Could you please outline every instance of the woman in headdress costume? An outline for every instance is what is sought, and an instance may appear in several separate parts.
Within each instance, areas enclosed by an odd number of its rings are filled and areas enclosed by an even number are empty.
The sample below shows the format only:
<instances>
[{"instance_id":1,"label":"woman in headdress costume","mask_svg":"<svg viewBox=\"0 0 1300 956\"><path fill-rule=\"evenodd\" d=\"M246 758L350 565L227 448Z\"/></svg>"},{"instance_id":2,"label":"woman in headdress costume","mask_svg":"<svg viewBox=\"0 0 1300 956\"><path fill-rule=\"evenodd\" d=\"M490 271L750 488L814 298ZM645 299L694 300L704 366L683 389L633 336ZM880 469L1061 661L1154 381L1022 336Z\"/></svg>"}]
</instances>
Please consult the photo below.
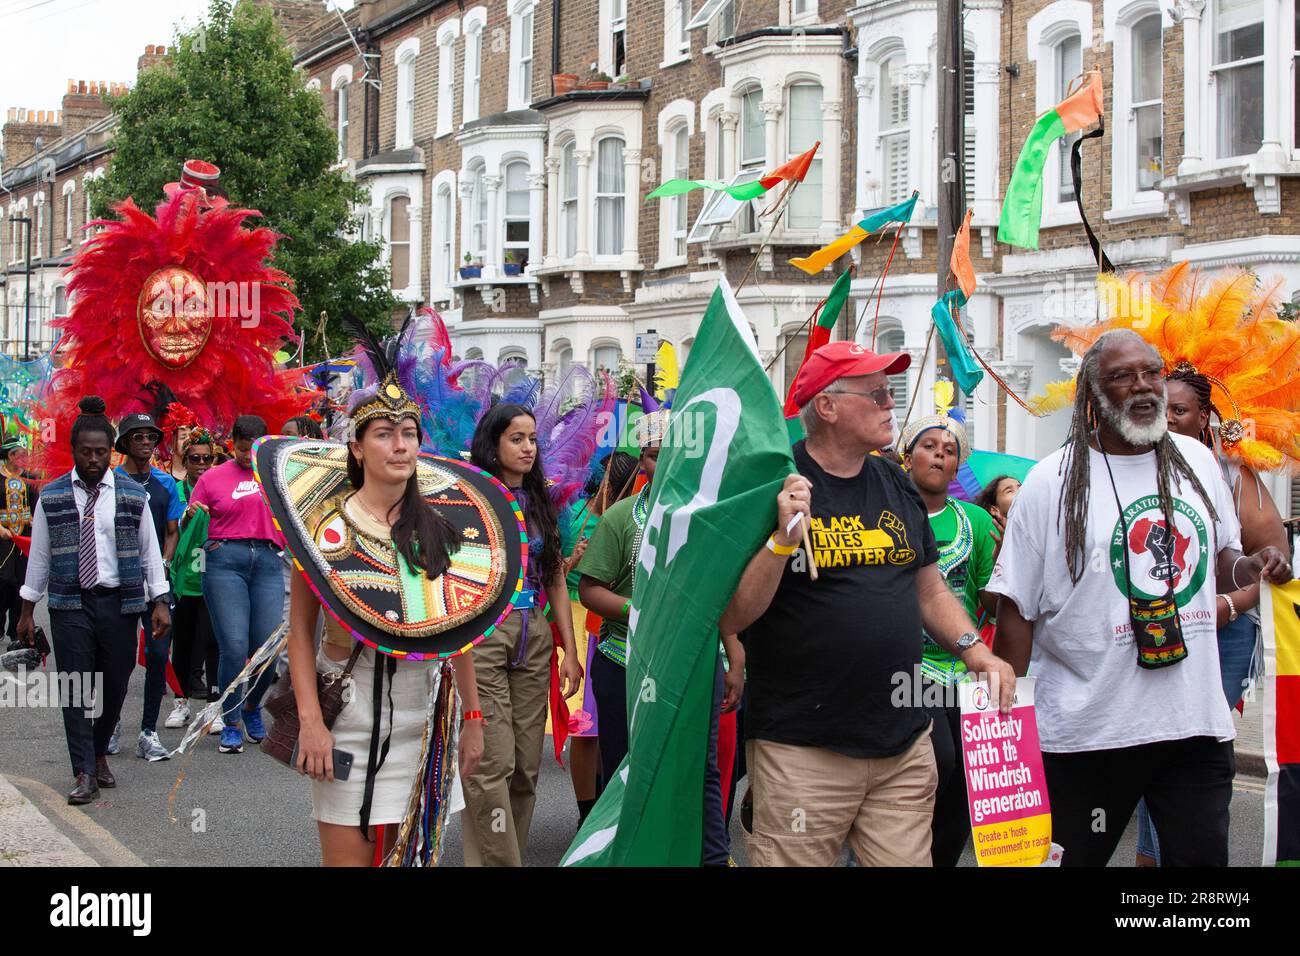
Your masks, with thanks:
<instances>
[{"instance_id":1,"label":"woman in headdress costume","mask_svg":"<svg viewBox=\"0 0 1300 956\"><path fill-rule=\"evenodd\" d=\"M381 855L389 865L436 864L457 759L461 775L471 774L483 753L483 726L470 648L492 632L514 606L528 559L522 516L511 496L493 478L462 462L421 454L421 410L396 375L396 343L382 347L357 327L378 381L353 393L349 406L350 439L346 444L316 439L266 438L255 451L259 481L301 573L293 580L288 642L291 683L300 723L296 768L312 777L313 804L325 865L368 865L376 855L376 826L385 825ZM350 667L351 690L333 728L324 727L317 689L317 671L337 675ZM333 758L340 750L356 758L345 781ZM328 614L319 653L312 636L322 607Z\"/></svg>"},{"instance_id":2,"label":"woman in headdress costume","mask_svg":"<svg viewBox=\"0 0 1300 956\"><path fill-rule=\"evenodd\" d=\"M1232 272L1212 282L1183 263L1152 277L1138 275L1102 280L1111 314L1107 323L1080 328L1062 327L1053 336L1081 354L1103 332L1117 327L1135 330L1159 352L1165 364L1167 419L1170 430L1198 439L1216 452L1240 520L1243 549L1248 553L1270 544L1289 554L1289 541L1275 504L1257 472L1295 468L1300 455L1300 327L1278 319L1276 309L1281 280L1265 285L1252 272ZM1246 685L1263 671L1259 613L1260 584L1243 579L1218 581L1218 649L1224 694L1228 707L1240 707ZM1144 805L1139 806L1138 865L1155 865L1159 857L1158 840Z\"/></svg>"}]
</instances>

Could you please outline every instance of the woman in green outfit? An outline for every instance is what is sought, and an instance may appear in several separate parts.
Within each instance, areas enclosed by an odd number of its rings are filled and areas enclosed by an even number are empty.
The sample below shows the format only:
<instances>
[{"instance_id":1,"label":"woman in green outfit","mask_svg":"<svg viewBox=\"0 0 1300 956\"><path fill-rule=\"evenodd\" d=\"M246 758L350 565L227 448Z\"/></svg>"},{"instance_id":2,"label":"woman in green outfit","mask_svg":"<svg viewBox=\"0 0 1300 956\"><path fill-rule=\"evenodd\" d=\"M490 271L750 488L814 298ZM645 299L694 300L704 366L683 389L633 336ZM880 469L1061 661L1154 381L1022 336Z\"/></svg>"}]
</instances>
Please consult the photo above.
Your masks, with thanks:
<instances>
[{"instance_id":1,"label":"woman in green outfit","mask_svg":"<svg viewBox=\"0 0 1300 956\"><path fill-rule=\"evenodd\" d=\"M213 465L216 442L205 428L190 429L182 445L180 456L185 466L185 477L176 487L186 511L182 519L179 539L170 567L173 594L177 604L173 612L173 667L183 694L202 693L201 699L212 699L217 677L218 652L203 594L203 548L208 534L208 513L201 505L189 503L197 479ZM183 727L191 718L191 710L187 697L179 697L164 724L168 728ZM222 723L219 717L210 733L221 733Z\"/></svg>"}]
</instances>

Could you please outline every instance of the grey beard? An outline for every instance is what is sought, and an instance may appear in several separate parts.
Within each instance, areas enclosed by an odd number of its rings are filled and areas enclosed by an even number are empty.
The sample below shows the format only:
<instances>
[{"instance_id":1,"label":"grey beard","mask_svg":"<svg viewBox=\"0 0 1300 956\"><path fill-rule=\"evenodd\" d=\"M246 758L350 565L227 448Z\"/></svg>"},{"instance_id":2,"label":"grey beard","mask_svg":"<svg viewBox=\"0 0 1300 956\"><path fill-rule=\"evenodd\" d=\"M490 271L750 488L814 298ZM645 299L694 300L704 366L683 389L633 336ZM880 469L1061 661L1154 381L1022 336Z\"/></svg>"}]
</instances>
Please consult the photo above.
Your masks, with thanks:
<instances>
[{"instance_id":1,"label":"grey beard","mask_svg":"<svg viewBox=\"0 0 1300 956\"><path fill-rule=\"evenodd\" d=\"M1166 414L1167 398L1163 393L1158 396L1156 416L1150 425L1141 426L1132 421L1130 412L1132 404L1138 400L1137 396L1130 397L1121 408L1116 406L1098 389L1094 387L1093 394L1097 401L1103 419L1117 431L1122 439L1129 445L1136 446L1156 443L1168 433L1168 426Z\"/></svg>"}]
</instances>

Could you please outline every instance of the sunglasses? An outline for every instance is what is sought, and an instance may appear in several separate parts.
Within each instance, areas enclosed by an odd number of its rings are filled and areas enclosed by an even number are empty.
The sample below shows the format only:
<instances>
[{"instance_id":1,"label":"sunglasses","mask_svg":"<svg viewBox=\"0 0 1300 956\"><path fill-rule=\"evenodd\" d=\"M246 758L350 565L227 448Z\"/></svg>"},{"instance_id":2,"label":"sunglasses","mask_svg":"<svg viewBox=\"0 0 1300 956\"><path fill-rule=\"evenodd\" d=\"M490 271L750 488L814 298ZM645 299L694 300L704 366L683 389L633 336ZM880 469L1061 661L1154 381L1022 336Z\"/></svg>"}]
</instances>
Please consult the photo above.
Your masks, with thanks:
<instances>
[{"instance_id":1,"label":"sunglasses","mask_svg":"<svg viewBox=\"0 0 1300 956\"><path fill-rule=\"evenodd\" d=\"M214 458L214 454L199 455L201 454L187 454L187 461L197 464L202 463L211 463Z\"/></svg>"}]
</instances>

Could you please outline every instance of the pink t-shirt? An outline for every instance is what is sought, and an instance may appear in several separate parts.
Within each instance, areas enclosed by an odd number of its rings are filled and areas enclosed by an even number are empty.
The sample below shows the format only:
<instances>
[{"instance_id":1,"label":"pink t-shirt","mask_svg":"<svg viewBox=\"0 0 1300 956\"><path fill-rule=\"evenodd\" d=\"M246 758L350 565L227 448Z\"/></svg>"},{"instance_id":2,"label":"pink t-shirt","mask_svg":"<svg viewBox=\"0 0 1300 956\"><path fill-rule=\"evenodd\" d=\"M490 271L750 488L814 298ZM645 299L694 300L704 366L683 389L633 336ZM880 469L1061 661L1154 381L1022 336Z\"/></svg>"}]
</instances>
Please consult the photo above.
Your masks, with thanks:
<instances>
[{"instance_id":1,"label":"pink t-shirt","mask_svg":"<svg viewBox=\"0 0 1300 956\"><path fill-rule=\"evenodd\" d=\"M285 540L275 528L269 508L263 499L252 469L241 468L234 459L210 469L199 479L189 500L207 506L210 516L208 537L212 540L248 538L270 540L282 547Z\"/></svg>"}]
</instances>

